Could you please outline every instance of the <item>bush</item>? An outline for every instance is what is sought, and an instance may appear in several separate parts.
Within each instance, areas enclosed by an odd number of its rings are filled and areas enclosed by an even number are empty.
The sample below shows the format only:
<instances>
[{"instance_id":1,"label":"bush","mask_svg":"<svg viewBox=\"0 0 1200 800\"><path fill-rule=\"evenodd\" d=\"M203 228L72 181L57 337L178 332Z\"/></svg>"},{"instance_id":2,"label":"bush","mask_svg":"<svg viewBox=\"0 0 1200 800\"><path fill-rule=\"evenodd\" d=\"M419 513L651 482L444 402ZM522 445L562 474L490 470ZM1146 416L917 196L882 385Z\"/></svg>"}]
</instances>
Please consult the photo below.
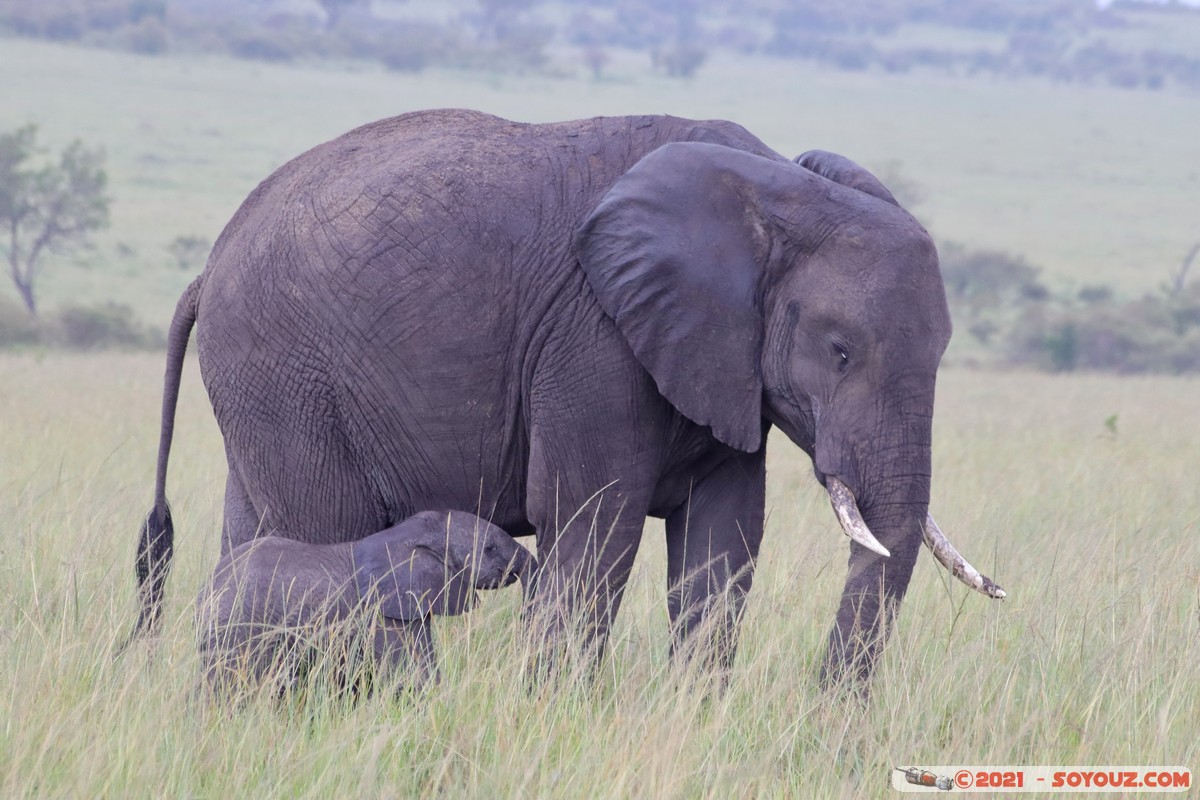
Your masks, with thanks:
<instances>
[{"instance_id":1,"label":"bush","mask_svg":"<svg viewBox=\"0 0 1200 800\"><path fill-rule=\"evenodd\" d=\"M998 333L1010 329L1012 317L1024 306L1046 300L1049 293L1039 280L1039 270L1018 257L999 251L969 250L957 243L946 243L939 248L941 269L949 303L955 319L964 324L968 332L982 344L989 344Z\"/></svg>"},{"instance_id":2,"label":"bush","mask_svg":"<svg viewBox=\"0 0 1200 800\"><path fill-rule=\"evenodd\" d=\"M1086 285L1071 294L1053 295L1039 280L1039 270L1020 258L1002 252L970 250L954 243L941 245L941 266L952 316L959 331L964 330L995 359L1052 371L1093 370L1123 373L1160 372L1173 373L1200 372L1200 281L1185 285L1186 269L1171 285L1137 300L1119 300L1108 285Z\"/></svg>"},{"instance_id":3,"label":"bush","mask_svg":"<svg viewBox=\"0 0 1200 800\"><path fill-rule=\"evenodd\" d=\"M108 33L148 21L165 22L165 0L35 0L0 0L0 21L18 34L56 40L79 40L89 33Z\"/></svg>"},{"instance_id":4,"label":"bush","mask_svg":"<svg viewBox=\"0 0 1200 800\"><path fill-rule=\"evenodd\" d=\"M132 308L115 302L92 306L64 306L47 319L43 335L45 343L81 350L118 349L154 349L164 347L165 341L163 335L142 325L135 320Z\"/></svg>"},{"instance_id":5,"label":"bush","mask_svg":"<svg viewBox=\"0 0 1200 800\"><path fill-rule=\"evenodd\" d=\"M671 77L692 78L707 59L707 52L703 47L693 44L678 44L656 53L656 63Z\"/></svg>"},{"instance_id":6,"label":"bush","mask_svg":"<svg viewBox=\"0 0 1200 800\"><path fill-rule=\"evenodd\" d=\"M167 30L162 21L151 16L146 16L139 22L129 26L122 31L122 38L126 44L126 48L133 52L148 55L156 55L164 53L168 48L169 43Z\"/></svg>"},{"instance_id":7,"label":"bush","mask_svg":"<svg viewBox=\"0 0 1200 800\"><path fill-rule=\"evenodd\" d=\"M230 53L240 58L272 62L290 62L305 52L304 42L258 26L235 28L226 38L226 43Z\"/></svg>"},{"instance_id":8,"label":"bush","mask_svg":"<svg viewBox=\"0 0 1200 800\"><path fill-rule=\"evenodd\" d=\"M418 35L406 36L392 43L381 53L381 61L387 69L400 72L420 72L446 54L435 40Z\"/></svg>"},{"instance_id":9,"label":"bush","mask_svg":"<svg viewBox=\"0 0 1200 800\"><path fill-rule=\"evenodd\" d=\"M429 66L463 66L468 61L462 34L456 29L446 25L420 20L395 20L375 19L368 25L351 24L346 20L333 33L335 51L347 57L379 59L388 69L401 72L421 72Z\"/></svg>"},{"instance_id":10,"label":"bush","mask_svg":"<svg viewBox=\"0 0 1200 800\"><path fill-rule=\"evenodd\" d=\"M212 247L212 243L207 238L191 235L179 235L168 245L167 250L174 260L177 267L184 271L197 271L202 268Z\"/></svg>"},{"instance_id":11,"label":"bush","mask_svg":"<svg viewBox=\"0 0 1200 800\"><path fill-rule=\"evenodd\" d=\"M1099 287L1088 287L1079 294L1089 294L1083 306L1062 302L1027 307L1012 325L1008 339L1008 354L1011 361L1057 371L1081 369L1129 373L1152 372L1182 373L1200 371L1200 283L1177 292L1153 294L1135 301L1117 302L1111 299L1111 292L1101 292Z\"/></svg>"},{"instance_id":12,"label":"bush","mask_svg":"<svg viewBox=\"0 0 1200 800\"><path fill-rule=\"evenodd\" d=\"M478 44L469 49L464 48L462 52L466 66L505 72L511 71L537 70L545 67L548 60L546 50L554 35L553 28L535 24L513 23L501 28L500 37L493 42Z\"/></svg>"},{"instance_id":13,"label":"bush","mask_svg":"<svg viewBox=\"0 0 1200 800\"><path fill-rule=\"evenodd\" d=\"M159 349L165 347L165 337L160 331L149 328L136 321L132 309L124 304L110 303L92 306L65 305L51 313L43 314L40 321L28 313L23 306L7 297L0 296L0 349L41 346L83 350L130 349Z\"/></svg>"},{"instance_id":14,"label":"bush","mask_svg":"<svg viewBox=\"0 0 1200 800\"><path fill-rule=\"evenodd\" d=\"M22 35L61 41L73 41L81 38L87 26L87 22L82 4L62 0L40 3L22 3L14 0L5 3L2 11L4 23L15 32Z\"/></svg>"},{"instance_id":15,"label":"bush","mask_svg":"<svg viewBox=\"0 0 1200 800\"><path fill-rule=\"evenodd\" d=\"M594 80L599 80L605 67L611 60L609 53L602 48L596 45L590 45L584 48L582 55L584 62L592 76Z\"/></svg>"},{"instance_id":16,"label":"bush","mask_svg":"<svg viewBox=\"0 0 1200 800\"><path fill-rule=\"evenodd\" d=\"M39 337L39 330L36 319L27 311L23 305L5 296L0 296L0 348L28 345L36 343Z\"/></svg>"}]
</instances>

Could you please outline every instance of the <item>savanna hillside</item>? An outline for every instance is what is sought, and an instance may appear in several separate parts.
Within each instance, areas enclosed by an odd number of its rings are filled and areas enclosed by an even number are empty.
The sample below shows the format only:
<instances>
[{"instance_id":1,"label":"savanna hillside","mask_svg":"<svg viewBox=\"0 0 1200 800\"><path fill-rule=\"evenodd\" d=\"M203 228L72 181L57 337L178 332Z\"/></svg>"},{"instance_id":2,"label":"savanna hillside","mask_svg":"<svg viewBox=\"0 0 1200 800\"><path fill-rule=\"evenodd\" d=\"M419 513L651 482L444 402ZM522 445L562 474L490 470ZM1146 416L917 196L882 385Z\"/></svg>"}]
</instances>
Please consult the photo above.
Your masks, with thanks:
<instances>
[{"instance_id":1,"label":"savanna hillside","mask_svg":"<svg viewBox=\"0 0 1200 800\"><path fill-rule=\"evenodd\" d=\"M177 293L201 267L207 249L245 194L276 166L305 149L365 121L428 106L468 106L527 121L641 112L735 119L783 153L818 147L843 152L879 173L939 240L958 330L951 361L1024 364L1041 368L1179 372L1200 371L1200 280L1183 266L1200 239L1193 225L1200 149L1195 136L1200 12L1121 2L1102 10L1082 0L1058 4L907 0L831 11L820 4L763 0L736 14L720 2L639 3L431 2L156 2L113 0L96 6L50 0L43 4L0 3L0 23L8 27L0 62L15 79L5 89L4 131L32 122L51 151L78 137L107 153L112 225L95 238L95 249L48 255L38 289L48 310L82 302L126 304L137 320L162 330ZM162 28L162 46L146 52L135 33ZM23 321L7 306L0 311L0 338ZM396 52L423 54L418 63L397 61ZM96 332L114 325L101 315Z\"/></svg>"}]
</instances>

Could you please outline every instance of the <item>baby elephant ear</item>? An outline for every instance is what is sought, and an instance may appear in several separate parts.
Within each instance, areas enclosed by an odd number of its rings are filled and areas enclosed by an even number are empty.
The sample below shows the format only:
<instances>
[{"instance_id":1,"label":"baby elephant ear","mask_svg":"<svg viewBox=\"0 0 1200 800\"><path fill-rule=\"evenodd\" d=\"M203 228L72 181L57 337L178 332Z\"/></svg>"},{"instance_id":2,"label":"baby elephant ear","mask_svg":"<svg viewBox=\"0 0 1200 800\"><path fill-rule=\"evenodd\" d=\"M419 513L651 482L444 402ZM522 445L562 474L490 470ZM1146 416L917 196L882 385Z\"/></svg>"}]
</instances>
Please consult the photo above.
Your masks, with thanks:
<instances>
[{"instance_id":1,"label":"baby elephant ear","mask_svg":"<svg viewBox=\"0 0 1200 800\"><path fill-rule=\"evenodd\" d=\"M352 550L355 569L353 580L359 599L369 604L377 603L385 617L406 621L422 620L431 614L457 615L470 611L478 597L463 566L447 562L444 550L387 538L376 535L357 542Z\"/></svg>"},{"instance_id":2,"label":"baby elephant ear","mask_svg":"<svg viewBox=\"0 0 1200 800\"><path fill-rule=\"evenodd\" d=\"M810 150L797 157L795 163L834 182L874 196L894 205L899 205L890 191L871 173L856 163L845 157L831 152L820 150Z\"/></svg>"},{"instance_id":3,"label":"baby elephant ear","mask_svg":"<svg viewBox=\"0 0 1200 800\"><path fill-rule=\"evenodd\" d=\"M615 183L577 232L576 243L580 264L596 297L668 402L691 421L711 427L714 437L739 450L755 453L762 444L761 398L763 389L760 366L763 323L759 285L771 246L757 201L793 167L722 146L698 143L670 143L643 157Z\"/></svg>"}]
</instances>

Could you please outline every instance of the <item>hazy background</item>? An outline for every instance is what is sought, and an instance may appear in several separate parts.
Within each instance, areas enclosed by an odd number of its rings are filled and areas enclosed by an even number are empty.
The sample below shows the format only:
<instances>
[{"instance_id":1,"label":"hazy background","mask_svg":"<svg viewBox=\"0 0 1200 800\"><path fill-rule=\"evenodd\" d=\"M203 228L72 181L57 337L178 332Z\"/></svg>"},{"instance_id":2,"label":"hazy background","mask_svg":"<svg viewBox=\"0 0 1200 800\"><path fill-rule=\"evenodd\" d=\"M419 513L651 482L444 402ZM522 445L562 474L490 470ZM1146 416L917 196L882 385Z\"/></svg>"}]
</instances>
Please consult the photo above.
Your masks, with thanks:
<instances>
[{"instance_id":1,"label":"hazy background","mask_svg":"<svg viewBox=\"0 0 1200 800\"><path fill-rule=\"evenodd\" d=\"M419 108L462 105L529 122L629 112L736 120L789 157L811 148L834 149L876 171L938 240L957 327L951 363L1023 363L1050 369L1200 371L1200 280L1180 272L1200 236L1200 11L1176 4L958 0L889 0L878 2L643 0L453 0L169 0L0 0L0 132L33 122L50 155L76 138L105 152L112 220L87 249L47 255L36 290L47 317L65 306L117 302L74 338L153 343L226 220L253 186L287 159L358 124ZM11 285L0 286L0 335L22 326ZM135 319L152 330L126 331L114 317Z\"/></svg>"}]
</instances>

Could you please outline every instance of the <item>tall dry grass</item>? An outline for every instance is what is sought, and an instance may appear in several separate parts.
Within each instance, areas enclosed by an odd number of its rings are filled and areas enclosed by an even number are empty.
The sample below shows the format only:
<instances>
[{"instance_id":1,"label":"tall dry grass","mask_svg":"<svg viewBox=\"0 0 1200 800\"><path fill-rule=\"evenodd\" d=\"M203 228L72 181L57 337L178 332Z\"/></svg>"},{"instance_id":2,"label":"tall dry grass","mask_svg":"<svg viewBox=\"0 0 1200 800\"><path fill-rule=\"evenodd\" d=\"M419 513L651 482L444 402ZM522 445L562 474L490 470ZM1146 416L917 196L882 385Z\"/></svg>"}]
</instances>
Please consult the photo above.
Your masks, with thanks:
<instances>
[{"instance_id":1,"label":"tall dry grass","mask_svg":"<svg viewBox=\"0 0 1200 800\"><path fill-rule=\"evenodd\" d=\"M814 679L844 574L847 547L802 455L776 435L770 458L768 534L745 619L740 655L725 694L698 691L668 663L661 524L650 523L608 655L595 680L526 692L518 589L484 594L480 609L463 618L436 621L444 680L416 699L373 697L355 704L319 691L289 702L254 701L237 708L215 707L199 698L191 602L216 560L224 468L221 444L193 363L186 370L169 483L179 531L163 635L115 660L113 647L133 622L133 537L151 496L162 359L143 355L0 357L0 797L169 796L875 797L891 795L889 769L895 764L1162 764L1200 767L1200 494L1197 489L1200 380L947 372L940 383L935 438L934 513L965 554L1008 589L1009 600L993 603L950 581L929 557L920 560L899 624L866 705L821 693Z\"/></svg>"}]
</instances>

